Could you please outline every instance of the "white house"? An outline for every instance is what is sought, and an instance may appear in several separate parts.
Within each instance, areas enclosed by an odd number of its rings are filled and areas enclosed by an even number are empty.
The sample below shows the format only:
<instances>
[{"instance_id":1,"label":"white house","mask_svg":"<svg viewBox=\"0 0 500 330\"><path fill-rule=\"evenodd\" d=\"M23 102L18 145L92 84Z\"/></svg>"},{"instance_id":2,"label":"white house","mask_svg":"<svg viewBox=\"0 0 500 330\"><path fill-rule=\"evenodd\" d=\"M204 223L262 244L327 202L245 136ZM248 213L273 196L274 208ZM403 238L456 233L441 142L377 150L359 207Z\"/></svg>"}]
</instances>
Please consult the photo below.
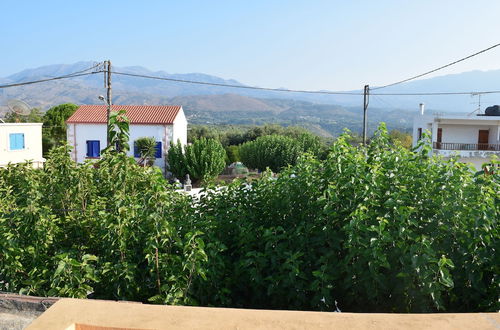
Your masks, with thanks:
<instances>
[{"instance_id":1,"label":"white house","mask_svg":"<svg viewBox=\"0 0 500 330\"><path fill-rule=\"evenodd\" d=\"M28 161L31 161L34 167L38 168L42 167L45 160L42 156L42 123L0 123L0 167L4 167L10 163L24 163Z\"/></svg>"},{"instance_id":2,"label":"white house","mask_svg":"<svg viewBox=\"0 0 500 330\"><path fill-rule=\"evenodd\" d=\"M125 110L130 123L130 147L129 156L139 157L133 143L140 137L153 137L157 142L157 151L155 165L165 170L167 160L166 156L171 143L179 140L184 146L187 142L187 121L181 106L172 106L124 105L113 105L111 111ZM66 122L68 143L73 147L72 159L78 162L83 162L87 159L95 159L100 157L102 151L106 146L107 141L106 134L106 123L107 107L103 105L81 105Z\"/></svg>"},{"instance_id":3,"label":"white house","mask_svg":"<svg viewBox=\"0 0 500 330\"><path fill-rule=\"evenodd\" d=\"M488 115L464 115L460 116L454 115L425 115L422 103L420 114L414 117L413 126L413 145L415 146L422 136L423 132L427 130L431 133L433 153L441 155L447 158L457 154L462 162L472 163L479 170L483 164L491 161L492 154L500 158L500 116L492 112Z\"/></svg>"}]
</instances>

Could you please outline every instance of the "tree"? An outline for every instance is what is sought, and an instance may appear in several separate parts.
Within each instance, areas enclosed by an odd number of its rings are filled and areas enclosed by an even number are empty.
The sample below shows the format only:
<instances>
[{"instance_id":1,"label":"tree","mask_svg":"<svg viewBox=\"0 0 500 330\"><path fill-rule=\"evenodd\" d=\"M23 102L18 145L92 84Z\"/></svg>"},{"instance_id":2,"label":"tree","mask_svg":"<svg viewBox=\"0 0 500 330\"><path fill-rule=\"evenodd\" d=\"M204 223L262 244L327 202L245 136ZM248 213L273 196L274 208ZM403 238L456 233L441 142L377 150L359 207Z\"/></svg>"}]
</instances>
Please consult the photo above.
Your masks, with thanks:
<instances>
[{"instance_id":1,"label":"tree","mask_svg":"<svg viewBox=\"0 0 500 330\"><path fill-rule=\"evenodd\" d=\"M153 163L155 158L156 148L156 140L151 137L140 137L135 142L135 146L140 156L138 163L143 166L149 165L150 167Z\"/></svg>"},{"instance_id":2,"label":"tree","mask_svg":"<svg viewBox=\"0 0 500 330\"><path fill-rule=\"evenodd\" d=\"M247 167L256 169L263 171L268 167L275 172L279 172L283 167L295 164L302 150L300 143L296 140L289 137L278 135L270 135L257 138L255 141L247 142L240 146L239 151L240 157L242 161Z\"/></svg>"},{"instance_id":3,"label":"tree","mask_svg":"<svg viewBox=\"0 0 500 330\"><path fill-rule=\"evenodd\" d=\"M110 113L109 124L107 128L109 139L109 145L103 150L106 152L117 153L121 153L126 154L129 149L129 120L126 115L126 110L120 110L118 111L113 111Z\"/></svg>"},{"instance_id":4,"label":"tree","mask_svg":"<svg viewBox=\"0 0 500 330\"><path fill-rule=\"evenodd\" d=\"M179 179L183 179L188 173L192 179L205 181L215 177L223 170L225 166L226 152L219 141L213 139L200 138L202 139L195 140L193 144L187 145L184 149L178 140L177 144L172 144L168 154L169 167L173 174Z\"/></svg>"},{"instance_id":5,"label":"tree","mask_svg":"<svg viewBox=\"0 0 500 330\"><path fill-rule=\"evenodd\" d=\"M174 176L180 180L184 180L184 179L188 173L186 157L185 157L183 148L181 143L178 139L177 143L172 143L168 151L167 157L169 170L171 171Z\"/></svg>"},{"instance_id":6,"label":"tree","mask_svg":"<svg viewBox=\"0 0 500 330\"><path fill-rule=\"evenodd\" d=\"M78 107L77 105L70 103L66 103L55 106L51 108L44 114L43 119L44 126L43 137L43 150L45 154L52 148L56 146L60 146L66 143L67 137L66 120L75 112Z\"/></svg>"},{"instance_id":7,"label":"tree","mask_svg":"<svg viewBox=\"0 0 500 330\"><path fill-rule=\"evenodd\" d=\"M208 139L202 138L195 141L192 145L188 145L185 150L186 162L187 168L190 175L193 179L205 181L215 177L221 173L225 166L225 161L226 153L220 142L214 139Z\"/></svg>"},{"instance_id":8,"label":"tree","mask_svg":"<svg viewBox=\"0 0 500 330\"><path fill-rule=\"evenodd\" d=\"M227 159L228 165L236 162L240 161L239 151L239 147L235 145L230 145L225 148L227 156Z\"/></svg>"},{"instance_id":9,"label":"tree","mask_svg":"<svg viewBox=\"0 0 500 330\"><path fill-rule=\"evenodd\" d=\"M390 131L389 136L390 141L394 144L398 143L402 146L407 149L410 149L412 146L412 137L409 133L402 132L396 129L394 129Z\"/></svg>"}]
</instances>

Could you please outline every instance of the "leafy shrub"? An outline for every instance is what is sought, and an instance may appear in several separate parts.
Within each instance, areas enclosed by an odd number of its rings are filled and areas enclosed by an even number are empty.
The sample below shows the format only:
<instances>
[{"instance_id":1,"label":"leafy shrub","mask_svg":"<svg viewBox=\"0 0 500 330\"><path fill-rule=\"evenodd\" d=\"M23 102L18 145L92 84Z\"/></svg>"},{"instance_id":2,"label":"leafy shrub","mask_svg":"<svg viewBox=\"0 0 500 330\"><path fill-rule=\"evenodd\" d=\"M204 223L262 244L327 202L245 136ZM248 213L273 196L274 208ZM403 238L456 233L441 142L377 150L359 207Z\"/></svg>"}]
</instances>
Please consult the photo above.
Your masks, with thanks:
<instances>
[{"instance_id":1,"label":"leafy shrub","mask_svg":"<svg viewBox=\"0 0 500 330\"><path fill-rule=\"evenodd\" d=\"M112 114L110 122L111 144L103 153L103 158L97 163L76 164L69 157L70 148L66 146L52 149L43 170L34 169L29 165L12 165L0 170L0 270L0 291L11 291L42 296L92 297L107 299L121 299L159 302L173 304L194 304L189 292L193 277L204 276L202 267L206 260L201 233L190 230L191 199L175 192L165 182L159 169L139 167L133 158L117 150L122 145L128 145L128 123L122 112Z\"/></svg>"},{"instance_id":2,"label":"leafy shrub","mask_svg":"<svg viewBox=\"0 0 500 330\"><path fill-rule=\"evenodd\" d=\"M175 177L181 180L185 180L184 179L188 173L186 156L185 158L183 147L180 141L177 141L177 143L172 143L169 149L167 157L169 169Z\"/></svg>"},{"instance_id":3,"label":"leafy shrub","mask_svg":"<svg viewBox=\"0 0 500 330\"><path fill-rule=\"evenodd\" d=\"M275 172L279 172L283 167L295 164L301 151L301 147L298 141L288 137L277 135L270 135L257 138L255 141L247 142L240 146L239 151L240 157L242 161L247 167L263 171L268 168Z\"/></svg>"},{"instance_id":4,"label":"leafy shrub","mask_svg":"<svg viewBox=\"0 0 500 330\"><path fill-rule=\"evenodd\" d=\"M240 161L239 151L239 147L235 145L231 145L225 148L227 156L227 165Z\"/></svg>"},{"instance_id":5,"label":"leafy shrub","mask_svg":"<svg viewBox=\"0 0 500 330\"><path fill-rule=\"evenodd\" d=\"M223 190L211 192L199 201L199 226L206 234L209 263L206 270L207 281L196 281L194 293L202 304L254 308L322 310L333 311L337 306L344 311L370 312L497 311L499 307L498 225L500 180L498 175L475 174L468 166L455 160L445 161L428 155L427 150L416 153L390 143L386 130L382 127L368 148L357 148L350 145L345 135L335 142L327 161L319 161L309 156L303 156L295 167L285 169L276 179L266 176L249 184L238 180Z\"/></svg>"},{"instance_id":6,"label":"leafy shrub","mask_svg":"<svg viewBox=\"0 0 500 330\"><path fill-rule=\"evenodd\" d=\"M105 152L99 163L76 164L70 160L67 147L53 149L43 171L23 165L11 165L0 172L0 290L31 294L147 301L159 303L238 307L291 309L366 312L473 312L498 310L500 266L498 262L500 199L500 177L494 166L478 173L454 159L446 161L428 154L429 148L422 145L418 152L392 145L385 128L381 127L369 146L357 148L348 143L349 136L342 136L332 146L328 158L323 161L309 155L302 155L295 166L284 169L276 179L268 173L251 183L235 181L223 189L209 190L194 203L189 197L173 192L157 169L140 167L123 153Z\"/></svg>"},{"instance_id":7,"label":"leafy shrub","mask_svg":"<svg viewBox=\"0 0 500 330\"><path fill-rule=\"evenodd\" d=\"M193 144L185 146L184 151L180 142L171 146L168 157L170 169L175 176L180 179L184 178L186 174L189 174L192 179L205 181L215 177L223 171L225 164L226 152L220 143L213 139L200 138L202 139L195 140Z\"/></svg>"}]
</instances>

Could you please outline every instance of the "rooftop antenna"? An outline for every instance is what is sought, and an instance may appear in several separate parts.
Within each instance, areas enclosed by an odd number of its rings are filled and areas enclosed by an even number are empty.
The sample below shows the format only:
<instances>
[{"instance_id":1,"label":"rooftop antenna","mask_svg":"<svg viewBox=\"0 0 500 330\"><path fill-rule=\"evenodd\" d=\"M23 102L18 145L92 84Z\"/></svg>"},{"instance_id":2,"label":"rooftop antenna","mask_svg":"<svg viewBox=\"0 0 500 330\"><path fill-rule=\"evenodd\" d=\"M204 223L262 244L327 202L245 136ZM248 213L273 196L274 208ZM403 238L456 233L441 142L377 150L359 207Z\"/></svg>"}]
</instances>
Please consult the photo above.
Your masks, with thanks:
<instances>
[{"instance_id":1,"label":"rooftop antenna","mask_svg":"<svg viewBox=\"0 0 500 330\"><path fill-rule=\"evenodd\" d=\"M473 111L472 112L467 115L470 116L476 112L479 114L481 114L481 93L471 93L471 97L479 96L478 97L478 108ZM474 102L471 104L475 104L477 102Z\"/></svg>"},{"instance_id":2,"label":"rooftop antenna","mask_svg":"<svg viewBox=\"0 0 500 330\"><path fill-rule=\"evenodd\" d=\"M25 102L21 100L16 99L12 99L8 101L7 100L7 105L10 110L14 113L18 115L23 116L29 115L31 111L31 107Z\"/></svg>"}]
</instances>

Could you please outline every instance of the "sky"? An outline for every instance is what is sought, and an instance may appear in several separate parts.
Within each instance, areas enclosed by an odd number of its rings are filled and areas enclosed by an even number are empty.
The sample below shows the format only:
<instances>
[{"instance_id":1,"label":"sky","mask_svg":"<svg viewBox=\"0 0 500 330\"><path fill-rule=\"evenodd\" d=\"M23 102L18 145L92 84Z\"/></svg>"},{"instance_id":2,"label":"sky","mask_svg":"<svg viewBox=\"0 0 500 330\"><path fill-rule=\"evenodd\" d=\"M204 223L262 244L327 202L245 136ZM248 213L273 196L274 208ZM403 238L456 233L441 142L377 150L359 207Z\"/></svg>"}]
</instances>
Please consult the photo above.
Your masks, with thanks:
<instances>
[{"instance_id":1,"label":"sky","mask_svg":"<svg viewBox=\"0 0 500 330\"><path fill-rule=\"evenodd\" d=\"M109 60L116 66L143 66L152 70L161 70L171 73L187 73L198 72L236 80L253 86L315 90L343 90L360 89L366 84L373 86L386 84L416 75L460 58L500 42L500 1L496 0L426 0L328 1L312 0L192 1L188 0L98 1L41 1L1 0L0 5L0 28L2 45L0 55L0 78L25 69L54 64ZM432 76L475 70L500 69L500 47L435 74Z\"/></svg>"}]
</instances>

